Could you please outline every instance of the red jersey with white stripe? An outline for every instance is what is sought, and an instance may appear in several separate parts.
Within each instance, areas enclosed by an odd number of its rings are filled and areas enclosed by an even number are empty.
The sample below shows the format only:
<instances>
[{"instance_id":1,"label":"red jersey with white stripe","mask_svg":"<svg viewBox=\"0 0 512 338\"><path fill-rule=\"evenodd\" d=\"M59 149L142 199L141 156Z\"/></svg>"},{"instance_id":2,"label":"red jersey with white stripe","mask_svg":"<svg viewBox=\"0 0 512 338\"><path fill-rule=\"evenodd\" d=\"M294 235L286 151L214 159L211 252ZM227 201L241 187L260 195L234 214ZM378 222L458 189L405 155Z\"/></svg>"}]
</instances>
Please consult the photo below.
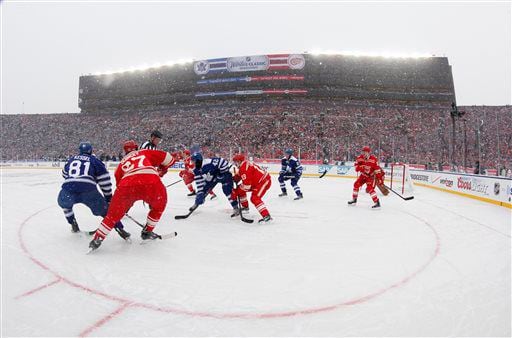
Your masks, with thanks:
<instances>
[{"instance_id":1,"label":"red jersey with white stripe","mask_svg":"<svg viewBox=\"0 0 512 338\"><path fill-rule=\"evenodd\" d=\"M238 171L238 175L241 177L242 183L241 189L248 191L256 188L268 177L269 177L268 173L256 164L247 161L242 162Z\"/></svg>"},{"instance_id":2,"label":"red jersey with white stripe","mask_svg":"<svg viewBox=\"0 0 512 338\"><path fill-rule=\"evenodd\" d=\"M356 171L366 176L370 176L372 175L380 169L377 158L373 155L370 155L368 159L367 160L363 154L358 156L355 162L355 167Z\"/></svg>"},{"instance_id":3,"label":"red jersey with white stripe","mask_svg":"<svg viewBox=\"0 0 512 338\"><path fill-rule=\"evenodd\" d=\"M185 170L192 172L195 167L195 165L191 158L191 156L187 156L184 160L183 159L184 163Z\"/></svg>"},{"instance_id":4,"label":"red jersey with white stripe","mask_svg":"<svg viewBox=\"0 0 512 338\"><path fill-rule=\"evenodd\" d=\"M175 160L170 153L158 150L143 149L141 150L131 152L122 159L115 172L116 182L117 186L123 185L127 177L137 177L138 182L143 183L145 177L150 177L149 180L153 180L153 175L159 176L159 173L157 169L165 170L174 164Z\"/></svg>"}]
</instances>

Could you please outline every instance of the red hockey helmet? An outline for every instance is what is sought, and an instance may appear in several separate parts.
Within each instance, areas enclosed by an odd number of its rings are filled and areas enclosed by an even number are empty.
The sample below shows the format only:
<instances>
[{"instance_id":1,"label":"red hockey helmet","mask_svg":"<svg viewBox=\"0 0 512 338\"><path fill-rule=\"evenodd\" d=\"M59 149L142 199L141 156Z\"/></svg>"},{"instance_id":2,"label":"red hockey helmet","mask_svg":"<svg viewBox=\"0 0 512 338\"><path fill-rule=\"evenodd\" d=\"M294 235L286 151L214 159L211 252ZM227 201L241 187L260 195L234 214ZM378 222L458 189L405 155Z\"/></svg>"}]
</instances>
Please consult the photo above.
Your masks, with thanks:
<instances>
[{"instance_id":1,"label":"red hockey helmet","mask_svg":"<svg viewBox=\"0 0 512 338\"><path fill-rule=\"evenodd\" d=\"M185 151L184 149L184 153L186 156L190 156L191 154L190 150L186 149Z\"/></svg>"},{"instance_id":2,"label":"red hockey helmet","mask_svg":"<svg viewBox=\"0 0 512 338\"><path fill-rule=\"evenodd\" d=\"M365 146L362 148L362 152L371 152L371 150L369 146Z\"/></svg>"},{"instance_id":3,"label":"red hockey helmet","mask_svg":"<svg viewBox=\"0 0 512 338\"><path fill-rule=\"evenodd\" d=\"M129 141L125 141L123 145L123 148L126 154L127 154L132 151L137 150L138 150L138 146L136 142L132 140L127 140Z\"/></svg>"},{"instance_id":4,"label":"red hockey helmet","mask_svg":"<svg viewBox=\"0 0 512 338\"><path fill-rule=\"evenodd\" d=\"M235 162L240 162L241 164L241 162L245 161L245 156L242 154L237 154L235 155L234 155L232 159L234 163Z\"/></svg>"}]
</instances>

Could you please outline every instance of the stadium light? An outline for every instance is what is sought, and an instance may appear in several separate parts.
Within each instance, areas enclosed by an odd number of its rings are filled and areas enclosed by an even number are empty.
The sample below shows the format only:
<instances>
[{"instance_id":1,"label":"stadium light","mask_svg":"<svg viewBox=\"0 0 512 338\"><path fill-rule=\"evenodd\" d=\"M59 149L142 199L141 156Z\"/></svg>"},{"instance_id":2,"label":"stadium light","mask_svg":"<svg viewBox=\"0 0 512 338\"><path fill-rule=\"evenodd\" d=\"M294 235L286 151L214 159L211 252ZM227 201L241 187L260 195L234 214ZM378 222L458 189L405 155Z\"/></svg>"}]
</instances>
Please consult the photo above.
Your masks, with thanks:
<instances>
[{"instance_id":1,"label":"stadium light","mask_svg":"<svg viewBox=\"0 0 512 338\"><path fill-rule=\"evenodd\" d=\"M151 65L147 64L143 64L135 67L136 66L123 69L119 69L114 71L112 70L97 72L92 73L92 75L97 76L115 74L120 73L140 71L143 71L148 69L164 67L164 66L183 65L194 62L192 58L183 58L176 60L168 61L164 63L155 63Z\"/></svg>"}]
</instances>

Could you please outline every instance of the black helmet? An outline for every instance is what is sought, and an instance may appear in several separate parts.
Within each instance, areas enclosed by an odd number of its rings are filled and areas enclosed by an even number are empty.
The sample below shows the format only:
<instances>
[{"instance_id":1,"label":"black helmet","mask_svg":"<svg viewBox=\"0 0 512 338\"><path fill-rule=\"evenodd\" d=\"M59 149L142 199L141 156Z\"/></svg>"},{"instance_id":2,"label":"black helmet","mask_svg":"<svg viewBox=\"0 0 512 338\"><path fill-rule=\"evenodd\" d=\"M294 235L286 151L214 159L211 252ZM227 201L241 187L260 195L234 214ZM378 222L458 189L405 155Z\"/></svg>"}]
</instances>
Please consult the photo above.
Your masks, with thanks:
<instances>
[{"instance_id":1,"label":"black helmet","mask_svg":"<svg viewBox=\"0 0 512 338\"><path fill-rule=\"evenodd\" d=\"M150 136L152 137L156 137L162 139L163 137L163 136L161 132L157 130L154 130L151 134Z\"/></svg>"}]
</instances>

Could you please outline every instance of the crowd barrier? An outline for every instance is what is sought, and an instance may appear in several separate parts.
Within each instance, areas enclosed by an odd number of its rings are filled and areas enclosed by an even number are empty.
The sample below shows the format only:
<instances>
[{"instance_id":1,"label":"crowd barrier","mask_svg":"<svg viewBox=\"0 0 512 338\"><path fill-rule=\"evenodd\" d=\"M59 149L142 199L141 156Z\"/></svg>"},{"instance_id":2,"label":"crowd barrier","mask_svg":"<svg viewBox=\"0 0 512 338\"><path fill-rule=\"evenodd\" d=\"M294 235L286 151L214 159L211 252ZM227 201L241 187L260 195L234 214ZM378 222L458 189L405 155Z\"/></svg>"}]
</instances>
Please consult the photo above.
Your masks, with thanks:
<instances>
[{"instance_id":1,"label":"crowd barrier","mask_svg":"<svg viewBox=\"0 0 512 338\"><path fill-rule=\"evenodd\" d=\"M414 185L430 188L482 201L509 208L512 208L512 179L507 177L477 175L434 171L414 169L410 169L409 172ZM354 179L358 176L352 163L348 162L344 165L325 165L303 164L303 176L308 177L320 176L323 172L327 171L325 176L330 177L342 177ZM63 167L66 162L13 162L11 163L0 163L0 167L4 169L11 168L54 169L59 169ZM278 174L281 168L280 163L262 161L257 163L271 174ZM169 171L181 171L184 167L183 162L177 162ZM117 166L119 162L106 162L107 168L113 171ZM386 176L389 177L389 169L385 168Z\"/></svg>"}]
</instances>

